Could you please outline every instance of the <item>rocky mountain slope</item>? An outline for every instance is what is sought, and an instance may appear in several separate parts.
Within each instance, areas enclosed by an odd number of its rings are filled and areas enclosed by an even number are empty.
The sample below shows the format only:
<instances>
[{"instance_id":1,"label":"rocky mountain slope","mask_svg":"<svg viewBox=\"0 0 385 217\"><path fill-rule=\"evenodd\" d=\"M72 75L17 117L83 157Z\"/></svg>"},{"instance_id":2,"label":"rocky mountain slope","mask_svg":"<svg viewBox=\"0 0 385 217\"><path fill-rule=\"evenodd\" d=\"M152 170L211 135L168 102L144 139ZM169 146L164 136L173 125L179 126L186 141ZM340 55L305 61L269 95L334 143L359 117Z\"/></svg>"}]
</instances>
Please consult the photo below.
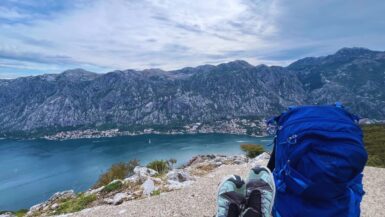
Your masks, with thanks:
<instances>
[{"instance_id":1,"label":"rocky mountain slope","mask_svg":"<svg viewBox=\"0 0 385 217\"><path fill-rule=\"evenodd\" d=\"M49 132L62 130L96 128L108 129L115 128L123 129L142 128L150 126L167 127L179 127L190 123L215 121L243 117L264 118L280 113L289 105L316 104L333 103L340 100L354 112L364 117L380 119L385 119L385 52L373 51L362 48L344 48L332 55L316 58L312 57L299 60L286 67L268 66L263 65L253 66L244 61L235 61L214 66L206 65L172 71L164 71L157 69L138 71L133 70L115 71L104 74L98 74L79 69L69 70L59 74L49 74L38 76L25 77L9 80L0 80L0 132L4 134Z\"/></svg>"}]
</instances>

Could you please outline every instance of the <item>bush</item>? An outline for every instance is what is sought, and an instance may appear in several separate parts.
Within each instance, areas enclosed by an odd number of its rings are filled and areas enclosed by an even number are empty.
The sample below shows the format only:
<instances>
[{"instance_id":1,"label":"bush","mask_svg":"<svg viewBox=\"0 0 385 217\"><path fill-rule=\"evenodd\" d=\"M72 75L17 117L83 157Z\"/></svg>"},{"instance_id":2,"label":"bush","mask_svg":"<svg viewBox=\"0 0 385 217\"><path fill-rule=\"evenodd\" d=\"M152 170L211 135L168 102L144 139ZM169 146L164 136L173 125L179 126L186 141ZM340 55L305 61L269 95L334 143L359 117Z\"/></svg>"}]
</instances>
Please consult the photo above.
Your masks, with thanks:
<instances>
[{"instance_id":1,"label":"bush","mask_svg":"<svg viewBox=\"0 0 385 217\"><path fill-rule=\"evenodd\" d=\"M133 174L133 169L140 164L138 160L131 160L127 163L118 163L113 165L104 173L100 176L97 182L94 186L94 188L96 188L107 185L108 184L114 180L119 179L123 179L128 176Z\"/></svg>"},{"instance_id":2,"label":"bush","mask_svg":"<svg viewBox=\"0 0 385 217\"><path fill-rule=\"evenodd\" d=\"M385 167L385 125L375 124L373 125L366 125L362 126L363 131L364 135L364 141L366 149L368 153L368 160L367 165L369 166L380 167Z\"/></svg>"},{"instance_id":3,"label":"bush","mask_svg":"<svg viewBox=\"0 0 385 217\"><path fill-rule=\"evenodd\" d=\"M161 191L159 189L154 191L151 193L151 196L155 196L160 195Z\"/></svg>"},{"instance_id":4,"label":"bush","mask_svg":"<svg viewBox=\"0 0 385 217\"><path fill-rule=\"evenodd\" d=\"M26 215L26 213L30 210L26 209L21 209L17 211L14 213L17 217L22 217Z\"/></svg>"},{"instance_id":5,"label":"bush","mask_svg":"<svg viewBox=\"0 0 385 217\"><path fill-rule=\"evenodd\" d=\"M164 173L168 172L169 168L170 170L168 162L164 160L155 160L147 164L147 167L156 171L160 174L164 174Z\"/></svg>"},{"instance_id":6,"label":"bush","mask_svg":"<svg viewBox=\"0 0 385 217\"><path fill-rule=\"evenodd\" d=\"M113 183L111 183L107 185L103 188L102 192L108 193L119 189L122 188L123 184L119 181Z\"/></svg>"},{"instance_id":7,"label":"bush","mask_svg":"<svg viewBox=\"0 0 385 217\"><path fill-rule=\"evenodd\" d=\"M263 153L264 151L264 150L263 146L259 145L251 144L243 144L240 146L242 151L245 152L246 156L249 158L254 158L259 155Z\"/></svg>"},{"instance_id":8,"label":"bush","mask_svg":"<svg viewBox=\"0 0 385 217\"><path fill-rule=\"evenodd\" d=\"M90 195L86 196L82 194L76 198L70 199L60 204L55 214L62 214L76 212L81 210L87 208L89 204L90 204L97 199L96 196L97 195Z\"/></svg>"}]
</instances>

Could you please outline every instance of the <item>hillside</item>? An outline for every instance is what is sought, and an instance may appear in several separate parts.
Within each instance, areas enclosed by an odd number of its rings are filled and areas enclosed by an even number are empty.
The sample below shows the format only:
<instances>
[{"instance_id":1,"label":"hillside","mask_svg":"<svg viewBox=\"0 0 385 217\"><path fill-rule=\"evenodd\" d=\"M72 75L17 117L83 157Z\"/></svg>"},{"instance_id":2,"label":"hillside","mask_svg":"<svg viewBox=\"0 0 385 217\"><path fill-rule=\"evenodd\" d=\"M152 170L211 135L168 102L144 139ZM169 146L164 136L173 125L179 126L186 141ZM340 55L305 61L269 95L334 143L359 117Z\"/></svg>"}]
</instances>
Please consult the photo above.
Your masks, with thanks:
<instances>
[{"instance_id":1,"label":"hillside","mask_svg":"<svg viewBox=\"0 0 385 217\"><path fill-rule=\"evenodd\" d=\"M237 174L246 177L249 169L256 165L266 165L269 158L268 154L263 154L247 162L243 161L232 162L230 157L224 157L224 161L219 160L224 156L218 158L218 156L210 160L206 159L193 164L186 168L190 173L198 168L211 168L203 174L195 172L194 181L186 181L182 183L189 183L177 188L179 189L150 196L145 196L137 199L127 198L121 205L111 205L101 204L93 206L78 212L61 215L62 216L86 217L91 216L149 216L183 216L190 217L195 216L200 217L205 216L209 217L214 216L216 209L216 196L219 183L226 177L233 174ZM366 193L361 204L361 217L381 217L385 215L385 212L382 206L385 202L385 198L383 194L385 190L385 169L370 167L365 167L363 183L364 183L364 189ZM41 208L42 212L52 211L52 208ZM93 192L97 195L101 193ZM116 195L121 194L115 192ZM155 180L158 178L151 178Z\"/></svg>"},{"instance_id":2,"label":"hillside","mask_svg":"<svg viewBox=\"0 0 385 217\"><path fill-rule=\"evenodd\" d=\"M0 132L5 136L11 135L45 133L67 130L95 128L102 129L143 129L147 127L172 128L182 127L187 124L200 122L207 123L220 120L228 120L241 117L263 119L282 112L285 107L292 105L333 103L338 100L342 102L353 112L370 119L384 119L385 115L385 52L373 51L362 48L343 48L334 54L323 57L311 57L298 60L287 67L267 66L263 65L255 66L240 60L218 65L204 65L193 68L189 67L173 71L163 71L159 69L114 71L104 74L98 74L79 69L69 70L59 74L50 74L6 80L0 80Z\"/></svg>"}]
</instances>

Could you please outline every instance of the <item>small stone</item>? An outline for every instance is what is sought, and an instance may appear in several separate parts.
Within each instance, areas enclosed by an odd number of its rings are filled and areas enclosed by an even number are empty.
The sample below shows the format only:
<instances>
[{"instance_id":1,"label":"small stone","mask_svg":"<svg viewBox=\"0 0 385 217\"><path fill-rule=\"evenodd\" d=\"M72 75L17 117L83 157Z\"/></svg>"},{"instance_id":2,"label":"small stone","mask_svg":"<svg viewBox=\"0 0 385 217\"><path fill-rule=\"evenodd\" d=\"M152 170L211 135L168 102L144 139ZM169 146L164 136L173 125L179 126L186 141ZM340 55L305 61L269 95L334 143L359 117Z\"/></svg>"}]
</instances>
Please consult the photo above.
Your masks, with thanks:
<instances>
[{"instance_id":1,"label":"small stone","mask_svg":"<svg viewBox=\"0 0 385 217\"><path fill-rule=\"evenodd\" d=\"M113 205L117 205L121 204L124 200L128 198L128 195L125 193L117 193L116 195L115 193L112 203Z\"/></svg>"},{"instance_id":2,"label":"small stone","mask_svg":"<svg viewBox=\"0 0 385 217\"><path fill-rule=\"evenodd\" d=\"M133 192L133 195L136 196L141 196L143 192L141 191L143 190L140 190Z\"/></svg>"},{"instance_id":3,"label":"small stone","mask_svg":"<svg viewBox=\"0 0 385 217\"><path fill-rule=\"evenodd\" d=\"M162 179L158 178L151 177L151 179L155 182L153 183L162 184L163 183Z\"/></svg>"}]
</instances>

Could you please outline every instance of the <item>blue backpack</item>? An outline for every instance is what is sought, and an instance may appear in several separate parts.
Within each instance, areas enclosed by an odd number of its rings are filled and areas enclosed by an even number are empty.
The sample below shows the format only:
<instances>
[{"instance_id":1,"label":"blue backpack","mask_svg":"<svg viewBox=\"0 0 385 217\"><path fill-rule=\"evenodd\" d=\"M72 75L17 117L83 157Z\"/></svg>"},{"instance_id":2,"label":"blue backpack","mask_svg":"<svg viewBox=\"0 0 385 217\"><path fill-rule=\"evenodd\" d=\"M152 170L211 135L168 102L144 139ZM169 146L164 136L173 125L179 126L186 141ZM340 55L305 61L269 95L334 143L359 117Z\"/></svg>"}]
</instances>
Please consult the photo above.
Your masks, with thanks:
<instances>
[{"instance_id":1,"label":"blue backpack","mask_svg":"<svg viewBox=\"0 0 385 217\"><path fill-rule=\"evenodd\" d=\"M367 160L367 154L362 139L363 135L358 123L358 118L345 110L340 104L324 106L307 106L293 107L272 120L277 126L273 152L268 167L273 171L276 187L276 194L273 212L273 217L360 217L360 203L364 194L362 183L362 172Z\"/></svg>"}]
</instances>

